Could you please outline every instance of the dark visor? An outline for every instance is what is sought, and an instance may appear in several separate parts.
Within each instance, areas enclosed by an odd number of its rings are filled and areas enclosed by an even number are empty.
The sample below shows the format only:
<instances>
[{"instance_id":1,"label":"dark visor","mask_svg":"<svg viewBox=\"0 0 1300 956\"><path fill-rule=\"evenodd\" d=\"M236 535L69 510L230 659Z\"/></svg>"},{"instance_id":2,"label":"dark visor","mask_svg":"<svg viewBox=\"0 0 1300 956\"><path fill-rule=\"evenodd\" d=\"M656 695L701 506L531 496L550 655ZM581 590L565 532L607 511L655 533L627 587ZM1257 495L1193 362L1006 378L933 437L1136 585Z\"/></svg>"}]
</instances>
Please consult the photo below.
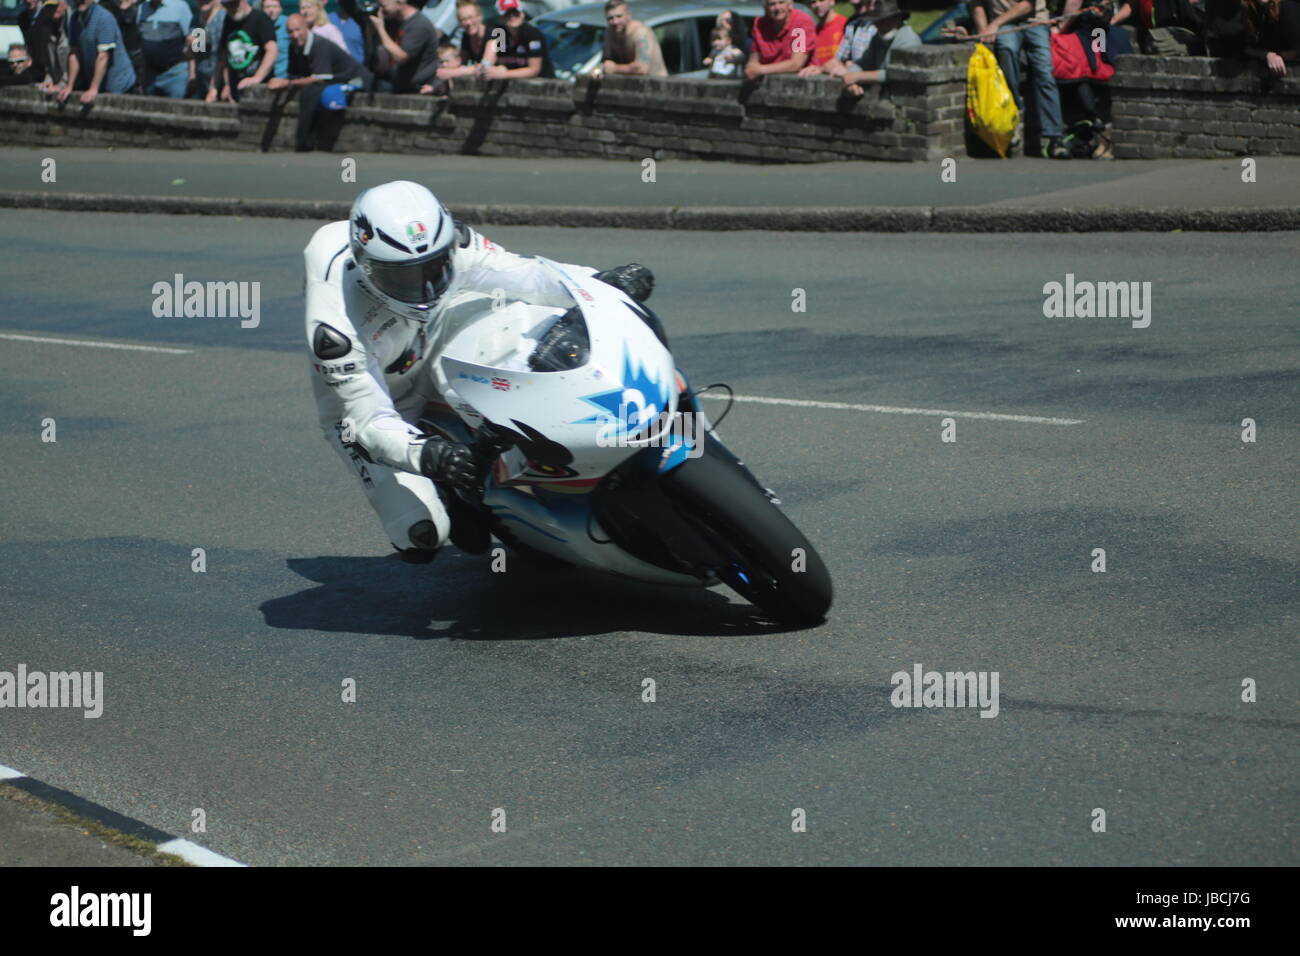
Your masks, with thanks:
<instances>
[{"instance_id":1,"label":"dark visor","mask_svg":"<svg viewBox=\"0 0 1300 956\"><path fill-rule=\"evenodd\" d=\"M445 292L451 281L451 252L449 250L431 260L419 263L390 264L371 260L367 265L367 273L374 284L381 292L399 301L414 304L431 304Z\"/></svg>"}]
</instances>

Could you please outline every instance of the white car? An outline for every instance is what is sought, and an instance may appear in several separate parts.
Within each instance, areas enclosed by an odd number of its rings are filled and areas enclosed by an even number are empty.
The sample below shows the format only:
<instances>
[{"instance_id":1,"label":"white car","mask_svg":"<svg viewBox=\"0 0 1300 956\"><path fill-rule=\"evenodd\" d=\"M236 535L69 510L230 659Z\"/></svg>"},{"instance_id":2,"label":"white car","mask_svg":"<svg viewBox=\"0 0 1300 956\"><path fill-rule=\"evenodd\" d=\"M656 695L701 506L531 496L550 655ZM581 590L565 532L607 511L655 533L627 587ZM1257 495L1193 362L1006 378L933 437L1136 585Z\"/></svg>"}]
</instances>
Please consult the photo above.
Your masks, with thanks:
<instances>
[{"instance_id":1,"label":"white car","mask_svg":"<svg viewBox=\"0 0 1300 956\"><path fill-rule=\"evenodd\" d=\"M0 0L0 55L6 54L10 44L21 44L25 41L18 25L18 16L25 6L24 0Z\"/></svg>"}]
</instances>

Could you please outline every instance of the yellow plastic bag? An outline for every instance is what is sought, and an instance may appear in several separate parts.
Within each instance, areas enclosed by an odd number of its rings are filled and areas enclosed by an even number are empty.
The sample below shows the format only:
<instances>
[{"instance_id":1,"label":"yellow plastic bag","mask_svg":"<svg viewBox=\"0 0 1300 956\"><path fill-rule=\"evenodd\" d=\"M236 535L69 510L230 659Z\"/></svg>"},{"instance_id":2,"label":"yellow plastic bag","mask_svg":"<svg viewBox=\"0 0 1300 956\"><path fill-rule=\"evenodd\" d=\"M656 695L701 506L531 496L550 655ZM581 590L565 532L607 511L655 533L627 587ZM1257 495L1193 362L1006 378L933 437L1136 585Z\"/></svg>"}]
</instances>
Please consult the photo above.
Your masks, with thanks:
<instances>
[{"instance_id":1,"label":"yellow plastic bag","mask_svg":"<svg viewBox=\"0 0 1300 956\"><path fill-rule=\"evenodd\" d=\"M966 105L969 121L976 134L1003 158L1007 158L1007 151L1019 120L1019 113L1005 76L998 65L995 55L986 45L977 42L968 64Z\"/></svg>"}]
</instances>

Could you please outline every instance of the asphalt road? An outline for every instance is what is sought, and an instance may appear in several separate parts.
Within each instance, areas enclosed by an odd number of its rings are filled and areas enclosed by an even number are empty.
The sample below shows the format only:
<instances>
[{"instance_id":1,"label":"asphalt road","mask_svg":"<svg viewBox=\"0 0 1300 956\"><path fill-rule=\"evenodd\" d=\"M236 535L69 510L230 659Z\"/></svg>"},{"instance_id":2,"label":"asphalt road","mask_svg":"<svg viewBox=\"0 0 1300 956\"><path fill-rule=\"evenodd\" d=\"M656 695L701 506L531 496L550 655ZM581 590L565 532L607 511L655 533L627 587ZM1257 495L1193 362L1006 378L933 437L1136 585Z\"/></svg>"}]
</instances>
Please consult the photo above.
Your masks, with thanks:
<instances>
[{"instance_id":1,"label":"asphalt road","mask_svg":"<svg viewBox=\"0 0 1300 956\"><path fill-rule=\"evenodd\" d=\"M491 230L503 246L601 266L636 258L657 270L656 304L688 374L756 396L1081 420L1068 425L957 417L955 443L942 443L939 415L737 403L721 430L827 558L838 588L828 623L795 633L778 630L724 592L684 594L578 574L489 573L487 560L448 551L427 568L397 563L359 491L315 430L297 300L308 223L6 211L0 237L0 331L188 349L188 354L94 349L3 338L0 419L0 669L103 670L106 702L99 720L60 710L0 710L0 762L249 864L859 863L868 864L1297 864L1297 437L1300 352L1293 239L1284 235L874 236ZM187 278L262 282L261 325L243 330L235 319L155 319L150 287L180 271ZM1075 277L1152 282L1152 321L1044 318L1042 285ZM999 673L1000 713L891 707L891 674L914 668ZM191 548L206 548L207 573L191 572ZM1107 573L1090 572L1093 548L1107 550ZM1258 422L1258 441L1240 441L1244 417ZM357 703L341 702L343 679L357 680ZM1257 681L1258 702L1241 701L1242 679ZM44 418L56 419L57 443L40 441ZM206 811L206 833L189 831L194 808ZM506 810L506 833L489 830L494 808ZM806 290L807 312L791 312L793 289ZM645 677L657 681L657 702L640 700ZM793 809L806 810L807 832L791 832ZM1094 808L1106 810L1106 833L1092 832Z\"/></svg>"}]
</instances>

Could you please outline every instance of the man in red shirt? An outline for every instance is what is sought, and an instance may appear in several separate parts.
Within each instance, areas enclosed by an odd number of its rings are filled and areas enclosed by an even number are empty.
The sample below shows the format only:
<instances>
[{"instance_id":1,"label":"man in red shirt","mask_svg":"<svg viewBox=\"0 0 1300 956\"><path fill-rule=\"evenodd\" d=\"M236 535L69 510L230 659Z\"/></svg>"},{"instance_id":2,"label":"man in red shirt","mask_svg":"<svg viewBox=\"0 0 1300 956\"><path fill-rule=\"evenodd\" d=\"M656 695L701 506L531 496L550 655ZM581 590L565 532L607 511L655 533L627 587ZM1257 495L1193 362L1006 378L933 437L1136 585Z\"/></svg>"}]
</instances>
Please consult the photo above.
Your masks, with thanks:
<instances>
[{"instance_id":1,"label":"man in red shirt","mask_svg":"<svg viewBox=\"0 0 1300 956\"><path fill-rule=\"evenodd\" d=\"M765 75L784 73L796 73L808 63L816 42L817 29L808 13L793 10L793 0L765 0L765 15L757 18L754 23L752 39L752 51L745 68L745 79L753 80Z\"/></svg>"},{"instance_id":2,"label":"man in red shirt","mask_svg":"<svg viewBox=\"0 0 1300 956\"><path fill-rule=\"evenodd\" d=\"M815 44L810 62L801 75L808 75L810 71L820 67L824 63L835 57L844 34L847 23L847 18L835 12L835 0L808 0L815 23Z\"/></svg>"}]
</instances>

